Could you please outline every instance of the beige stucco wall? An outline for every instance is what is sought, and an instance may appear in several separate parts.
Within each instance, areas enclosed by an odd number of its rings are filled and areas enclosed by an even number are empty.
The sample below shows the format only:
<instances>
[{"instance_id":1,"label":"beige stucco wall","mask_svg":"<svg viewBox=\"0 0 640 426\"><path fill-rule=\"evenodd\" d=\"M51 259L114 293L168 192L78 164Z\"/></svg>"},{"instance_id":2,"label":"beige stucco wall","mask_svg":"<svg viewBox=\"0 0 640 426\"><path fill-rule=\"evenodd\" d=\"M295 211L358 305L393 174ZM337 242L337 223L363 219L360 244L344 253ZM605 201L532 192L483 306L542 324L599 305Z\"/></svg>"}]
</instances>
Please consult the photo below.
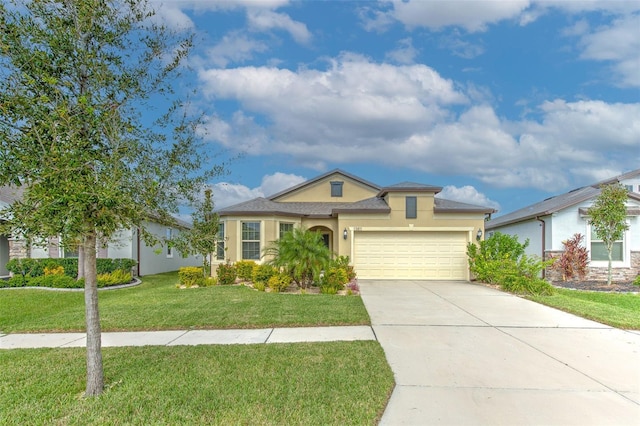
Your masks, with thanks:
<instances>
[{"instance_id":1,"label":"beige stucco wall","mask_svg":"<svg viewBox=\"0 0 640 426\"><path fill-rule=\"evenodd\" d=\"M261 250L279 237L279 226L281 222L292 223L296 226L301 226L306 229L317 227L325 227L330 237L330 249L338 255L351 256L354 232L370 229L398 232L425 231L464 231L471 235L470 239L475 240L475 236L478 229L482 230L484 236L484 213L449 213L435 214L433 210L434 202L433 194L425 193L392 193L387 195L387 202L392 208L392 213L366 214L358 213L348 214L342 213L339 217L323 218L303 218L280 216L256 216L240 217L226 216L220 219L225 221L225 233L227 249L227 258L232 262L242 260L241 221L261 221ZM405 199L407 195L417 196L418 215L416 219L405 219ZM343 239L343 232L346 228L347 239ZM213 261L214 269L220 261Z\"/></svg>"},{"instance_id":2,"label":"beige stucco wall","mask_svg":"<svg viewBox=\"0 0 640 426\"><path fill-rule=\"evenodd\" d=\"M362 200L376 196L377 190L354 180L348 178L342 174L336 173L318 181L302 187L297 190L274 199L274 201L285 202L353 202ZM343 192L342 197L331 197L331 181L338 181L343 182Z\"/></svg>"}]
</instances>

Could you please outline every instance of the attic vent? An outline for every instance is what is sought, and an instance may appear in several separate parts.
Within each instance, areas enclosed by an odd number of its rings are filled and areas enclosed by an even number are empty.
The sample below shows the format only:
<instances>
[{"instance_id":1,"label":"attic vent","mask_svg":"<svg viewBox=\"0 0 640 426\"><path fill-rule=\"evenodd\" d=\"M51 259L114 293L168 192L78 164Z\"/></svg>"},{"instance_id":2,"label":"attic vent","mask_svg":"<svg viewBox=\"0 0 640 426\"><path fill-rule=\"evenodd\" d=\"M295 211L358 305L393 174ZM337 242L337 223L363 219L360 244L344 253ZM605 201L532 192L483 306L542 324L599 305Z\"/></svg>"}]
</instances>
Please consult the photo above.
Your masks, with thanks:
<instances>
[{"instance_id":1,"label":"attic vent","mask_svg":"<svg viewBox=\"0 0 640 426\"><path fill-rule=\"evenodd\" d=\"M343 182L341 181L332 181L330 182L331 186L331 197L342 197L343 195Z\"/></svg>"}]
</instances>

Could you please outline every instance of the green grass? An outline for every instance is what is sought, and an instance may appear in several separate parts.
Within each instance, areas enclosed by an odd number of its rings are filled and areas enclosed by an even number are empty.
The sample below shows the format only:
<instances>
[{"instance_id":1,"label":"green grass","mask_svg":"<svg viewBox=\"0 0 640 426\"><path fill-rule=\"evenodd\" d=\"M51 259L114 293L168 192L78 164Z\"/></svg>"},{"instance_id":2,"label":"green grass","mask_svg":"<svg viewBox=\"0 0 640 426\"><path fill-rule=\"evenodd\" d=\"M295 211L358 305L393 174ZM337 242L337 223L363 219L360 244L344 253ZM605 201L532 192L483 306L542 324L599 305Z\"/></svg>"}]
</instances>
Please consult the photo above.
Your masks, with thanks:
<instances>
[{"instance_id":1,"label":"green grass","mask_svg":"<svg viewBox=\"0 0 640 426\"><path fill-rule=\"evenodd\" d=\"M383 411L394 385L393 376L379 344L373 341L255 345L103 348L106 388L105 394L95 398L83 398L85 374L85 353L83 348L12 350L0 351L0 425L87 425L120 424L143 425L155 424L278 425L321 425L376 424Z\"/></svg>"},{"instance_id":2,"label":"green grass","mask_svg":"<svg viewBox=\"0 0 640 426\"><path fill-rule=\"evenodd\" d=\"M188 289L178 289L174 286L178 281L177 272L144 277L142 285L132 288L99 292L99 305L102 331L190 329L214 329L345 325L370 325L370 319L360 297L353 296L280 294L259 292L243 286L222 286ZM64 292L41 290L16 289L12 290L0 290L0 333L38 332L85 331L84 299L83 292Z\"/></svg>"},{"instance_id":3,"label":"green grass","mask_svg":"<svg viewBox=\"0 0 640 426\"><path fill-rule=\"evenodd\" d=\"M562 289L558 289L553 296L530 296L531 300L550 306L599 322L618 328L640 330L640 294L628 294L580 291Z\"/></svg>"}]
</instances>

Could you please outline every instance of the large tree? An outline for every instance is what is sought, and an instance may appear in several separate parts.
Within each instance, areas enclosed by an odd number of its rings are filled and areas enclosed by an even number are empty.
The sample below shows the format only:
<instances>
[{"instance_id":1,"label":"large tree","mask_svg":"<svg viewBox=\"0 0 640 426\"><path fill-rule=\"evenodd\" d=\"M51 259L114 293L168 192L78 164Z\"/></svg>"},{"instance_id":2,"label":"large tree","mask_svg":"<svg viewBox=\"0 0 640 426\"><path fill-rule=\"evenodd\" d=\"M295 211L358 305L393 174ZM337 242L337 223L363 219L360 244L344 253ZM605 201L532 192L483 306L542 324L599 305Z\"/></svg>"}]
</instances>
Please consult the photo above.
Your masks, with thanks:
<instances>
[{"instance_id":1,"label":"large tree","mask_svg":"<svg viewBox=\"0 0 640 426\"><path fill-rule=\"evenodd\" d=\"M171 223L180 203L191 200L209 178L220 172L219 166L203 168L208 160L196 131L199 121L181 93L175 92L183 61L191 50L193 35L173 32L161 24L144 0L11 0L0 4L0 184L24 187L24 196L4 213L4 231L34 239L58 235L62 241L80 243L84 266L87 348L87 396L100 395L104 386L96 276L96 245L98 240L111 238L120 229L138 228L148 240L152 238L144 229L149 220Z\"/></svg>"},{"instance_id":2,"label":"large tree","mask_svg":"<svg viewBox=\"0 0 640 426\"><path fill-rule=\"evenodd\" d=\"M592 206L588 211L590 216L589 221L597 237L602 240L608 253L608 269L607 282L610 286L612 282L612 261L613 247L616 241L622 240L625 232L629 227L626 221L626 207L625 203L628 197L628 192L626 188L620 184L610 184L601 186L601 192L594 202Z\"/></svg>"}]
</instances>

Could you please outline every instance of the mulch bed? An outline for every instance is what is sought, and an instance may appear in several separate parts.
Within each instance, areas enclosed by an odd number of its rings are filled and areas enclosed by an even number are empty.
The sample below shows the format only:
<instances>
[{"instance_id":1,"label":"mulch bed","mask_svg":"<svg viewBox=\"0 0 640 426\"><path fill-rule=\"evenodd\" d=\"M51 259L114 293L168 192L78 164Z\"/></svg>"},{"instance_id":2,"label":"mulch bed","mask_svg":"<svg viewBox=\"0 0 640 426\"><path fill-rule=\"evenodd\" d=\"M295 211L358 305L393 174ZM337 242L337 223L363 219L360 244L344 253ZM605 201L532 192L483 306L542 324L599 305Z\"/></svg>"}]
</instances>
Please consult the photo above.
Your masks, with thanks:
<instances>
[{"instance_id":1,"label":"mulch bed","mask_svg":"<svg viewBox=\"0 0 640 426\"><path fill-rule=\"evenodd\" d=\"M640 286L636 286L631 282L615 282L609 285L604 281L581 281L577 282L573 281L561 281L552 283L555 287L587 291L614 292L621 292L636 293L640 292Z\"/></svg>"}]
</instances>

